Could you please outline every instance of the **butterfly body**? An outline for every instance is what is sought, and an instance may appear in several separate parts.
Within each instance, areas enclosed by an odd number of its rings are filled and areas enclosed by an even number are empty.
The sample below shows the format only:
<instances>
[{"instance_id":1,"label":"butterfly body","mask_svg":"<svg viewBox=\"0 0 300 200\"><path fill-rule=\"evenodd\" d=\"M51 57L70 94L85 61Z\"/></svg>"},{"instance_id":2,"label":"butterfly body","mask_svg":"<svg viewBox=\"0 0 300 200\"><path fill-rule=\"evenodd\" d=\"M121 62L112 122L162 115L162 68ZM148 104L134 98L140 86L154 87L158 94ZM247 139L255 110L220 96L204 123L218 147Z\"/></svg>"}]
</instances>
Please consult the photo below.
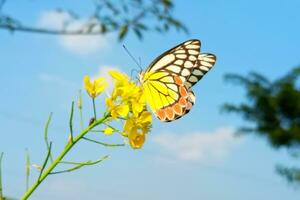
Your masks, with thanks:
<instances>
[{"instance_id":1,"label":"butterfly body","mask_svg":"<svg viewBox=\"0 0 300 200\"><path fill-rule=\"evenodd\" d=\"M195 96L191 89L191 87L197 83L203 76L206 72L210 70L215 63L216 57L212 54L200 54L200 48L201 44L199 40L188 40L167 51L154 60L145 71L140 73L140 80L148 103L151 109L161 121L172 121L177 119L188 113L194 104L195 102Z\"/></svg>"}]
</instances>

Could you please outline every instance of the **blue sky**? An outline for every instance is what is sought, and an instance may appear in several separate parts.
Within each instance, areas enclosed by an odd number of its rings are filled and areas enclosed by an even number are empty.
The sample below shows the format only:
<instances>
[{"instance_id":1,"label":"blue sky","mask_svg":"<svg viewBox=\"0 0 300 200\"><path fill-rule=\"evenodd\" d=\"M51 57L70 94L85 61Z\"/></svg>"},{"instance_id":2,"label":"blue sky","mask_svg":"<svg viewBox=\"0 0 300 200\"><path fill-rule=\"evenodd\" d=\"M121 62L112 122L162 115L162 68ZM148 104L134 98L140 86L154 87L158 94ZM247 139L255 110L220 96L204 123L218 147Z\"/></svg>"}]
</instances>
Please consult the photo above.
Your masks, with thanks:
<instances>
[{"instance_id":1,"label":"blue sky","mask_svg":"<svg viewBox=\"0 0 300 200\"><path fill-rule=\"evenodd\" d=\"M175 14L186 24L190 31L189 35L173 32L162 35L147 33L143 41L138 41L131 33L123 42L135 57L140 57L144 67L162 52L181 42L190 38L199 38L202 42L202 51L216 54L218 58L216 66L194 89L197 99L196 104L188 115L173 123L162 123L155 119L151 132L143 149L138 151L131 150L128 146L120 149L110 149L82 142L71 153L68 159L79 160L97 159L99 156L108 154L113 157L98 166L88 167L73 173L49 177L35 193L32 199L117 199L173 199L248 200L252 199L293 200L299 198L300 192L290 186L273 171L276 164L296 165L298 161L291 159L285 150L272 150L264 139L257 136L233 137L234 130L245 123L239 117L220 113L220 106L225 102L240 102L245 100L242 88L225 83L223 77L227 73L238 73L244 75L251 71L260 72L273 79L282 75L299 64L300 34L298 9L300 2L295 0L285 1L236 1L215 0L209 1L182 1L176 0ZM86 38L76 38L18 33L11 34L5 31L0 31L1 85L0 112L1 128L0 151L5 151L4 168L4 190L7 195L19 197L24 191L24 160L25 148L29 149L33 163L40 163L45 153L43 138L43 127L49 113L53 111L53 122L50 127L50 137L54 141L55 151L59 152L68 136L68 120L71 101L76 99L78 90L82 88L82 80L85 73L91 76L102 75L111 67L129 73L136 65L123 49L122 44L115 41L115 36ZM14 13L26 22L41 25L59 26L59 19L66 17L54 15L50 12L58 5L79 10L83 13L89 12L93 5L84 1L53 1L46 3L23 0L21 1L9 1L5 8L7 13ZM85 118L89 119L91 102L84 93ZM101 97L96 104L101 112ZM101 135L97 137L105 141L111 140ZM121 141L116 136L113 141ZM78 122L78 115L73 121ZM33 175L38 174L32 170Z\"/></svg>"}]
</instances>

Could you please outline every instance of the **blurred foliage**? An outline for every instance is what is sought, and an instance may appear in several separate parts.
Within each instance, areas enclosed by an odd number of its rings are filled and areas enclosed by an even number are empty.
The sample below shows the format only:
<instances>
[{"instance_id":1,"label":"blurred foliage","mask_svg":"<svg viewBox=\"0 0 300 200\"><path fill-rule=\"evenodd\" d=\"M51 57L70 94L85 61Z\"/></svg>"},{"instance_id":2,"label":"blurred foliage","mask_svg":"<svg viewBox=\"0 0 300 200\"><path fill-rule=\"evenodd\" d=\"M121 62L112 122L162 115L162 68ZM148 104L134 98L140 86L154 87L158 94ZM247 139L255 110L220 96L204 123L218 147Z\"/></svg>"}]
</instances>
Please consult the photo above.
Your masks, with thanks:
<instances>
[{"instance_id":1,"label":"blurred foliage","mask_svg":"<svg viewBox=\"0 0 300 200\"><path fill-rule=\"evenodd\" d=\"M56 8L55 12L64 13L70 16L71 20L66 21L63 28L60 30L54 30L50 28L43 28L32 25L24 25L21 20L15 18L13 14L6 14L4 11L4 5L10 1L8 0L0 0L0 28L13 32L18 31L47 34L84 35L90 35L105 34L113 32L118 33L119 40L123 40L126 35L130 32L133 32L139 39L143 38L145 32L150 31L154 31L162 33L168 32L171 28L175 28L178 31L182 31L187 32L187 28L177 19L172 14L174 5L172 0L112 0L94 0L94 10L87 16L81 16L74 10L69 10L62 8ZM78 30L70 30L68 25L75 21L81 20L81 22L84 18L84 22Z\"/></svg>"},{"instance_id":2,"label":"blurred foliage","mask_svg":"<svg viewBox=\"0 0 300 200\"><path fill-rule=\"evenodd\" d=\"M247 102L238 105L226 104L223 107L224 111L237 113L243 117L247 121L254 126L244 127L239 128L241 133L252 132L266 137L270 143L275 148L279 148L283 147L287 149L294 158L299 157L300 147L300 89L297 83L300 73L300 66L299 66L277 80L271 81L262 75L253 72L246 76L242 76L234 74L229 74L225 76L226 80L236 84L244 86L246 90ZM291 168L280 166L276 168L278 173L285 176L289 182L300 182L300 169L295 167Z\"/></svg>"}]
</instances>

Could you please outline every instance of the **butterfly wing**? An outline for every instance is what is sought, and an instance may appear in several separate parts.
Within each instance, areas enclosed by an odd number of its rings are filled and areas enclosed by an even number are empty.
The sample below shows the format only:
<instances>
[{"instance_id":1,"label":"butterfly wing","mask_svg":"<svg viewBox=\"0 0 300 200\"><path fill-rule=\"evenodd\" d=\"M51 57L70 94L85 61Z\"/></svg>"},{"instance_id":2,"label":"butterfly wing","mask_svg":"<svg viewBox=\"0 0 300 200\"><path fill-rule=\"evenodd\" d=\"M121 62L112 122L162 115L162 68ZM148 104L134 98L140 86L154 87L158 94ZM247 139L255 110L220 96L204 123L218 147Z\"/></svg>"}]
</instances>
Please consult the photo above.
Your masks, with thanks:
<instances>
[{"instance_id":1,"label":"butterfly wing","mask_svg":"<svg viewBox=\"0 0 300 200\"><path fill-rule=\"evenodd\" d=\"M143 87L145 92L146 97L150 107L159 119L163 121L171 121L179 118L189 112L195 101L195 96L190 88L199 81L206 72L212 67L215 62L215 56L212 54L200 54L200 48L201 44L199 40L188 40L165 52L153 61L142 76Z\"/></svg>"},{"instance_id":2,"label":"butterfly wing","mask_svg":"<svg viewBox=\"0 0 300 200\"><path fill-rule=\"evenodd\" d=\"M198 55L198 58L196 63L194 67L185 74L189 74L190 75L186 76L186 80L185 84L187 88L191 88L193 86L210 70L214 65L216 61L216 56L212 54L206 53L202 53Z\"/></svg>"},{"instance_id":3,"label":"butterfly wing","mask_svg":"<svg viewBox=\"0 0 300 200\"><path fill-rule=\"evenodd\" d=\"M155 72L153 73L147 74L144 76L148 76L145 82L143 83L144 93L151 109L161 121L172 121L179 118L188 112L192 107L194 103L194 96L192 92L188 90L182 81L179 76L174 76L167 72Z\"/></svg>"}]
</instances>

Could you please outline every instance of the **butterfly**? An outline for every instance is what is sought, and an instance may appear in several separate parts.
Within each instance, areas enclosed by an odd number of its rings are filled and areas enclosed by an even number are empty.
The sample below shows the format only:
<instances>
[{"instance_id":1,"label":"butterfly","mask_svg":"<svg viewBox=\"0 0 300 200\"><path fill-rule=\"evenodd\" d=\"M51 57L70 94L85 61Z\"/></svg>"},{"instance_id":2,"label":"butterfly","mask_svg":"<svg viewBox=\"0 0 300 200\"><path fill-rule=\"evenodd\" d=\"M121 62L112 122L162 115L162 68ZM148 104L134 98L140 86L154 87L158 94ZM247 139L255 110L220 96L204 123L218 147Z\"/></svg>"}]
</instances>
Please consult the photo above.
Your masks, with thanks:
<instances>
[{"instance_id":1,"label":"butterfly","mask_svg":"<svg viewBox=\"0 0 300 200\"><path fill-rule=\"evenodd\" d=\"M192 90L192 88L214 65L216 61L216 56L209 53L200 53L201 42L195 38L182 43L163 53L152 62L147 69L139 74L139 79L141 84L147 101L154 114L162 121L169 122L178 119L188 113L191 109L195 102L195 96Z\"/></svg>"}]
</instances>

